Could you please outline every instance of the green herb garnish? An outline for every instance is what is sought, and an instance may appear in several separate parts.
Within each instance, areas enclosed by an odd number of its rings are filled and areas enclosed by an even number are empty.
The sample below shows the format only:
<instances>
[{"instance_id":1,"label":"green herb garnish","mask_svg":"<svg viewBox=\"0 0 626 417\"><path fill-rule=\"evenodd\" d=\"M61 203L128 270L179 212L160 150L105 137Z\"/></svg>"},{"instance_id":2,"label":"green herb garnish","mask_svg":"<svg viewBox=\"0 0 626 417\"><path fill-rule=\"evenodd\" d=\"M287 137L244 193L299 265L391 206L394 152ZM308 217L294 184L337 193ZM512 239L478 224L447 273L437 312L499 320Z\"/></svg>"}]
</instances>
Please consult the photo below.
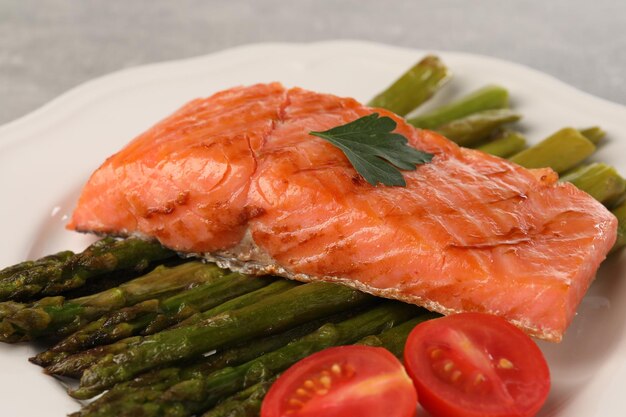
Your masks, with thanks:
<instances>
[{"instance_id":1,"label":"green herb garnish","mask_svg":"<svg viewBox=\"0 0 626 417\"><path fill-rule=\"evenodd\" d=\"M403 135L391 132L397 127L396 121L388 117L380 117L377 112L348 123L323 132L310 131L309 134L325 139L342 150L358 173L369 183L374 186L380 183L390 186L406 186L406 182L400 170L415 170L417 165L432 161L433 154L420 151L407 145L408 141Z\"/></svg>"}]
</instances>

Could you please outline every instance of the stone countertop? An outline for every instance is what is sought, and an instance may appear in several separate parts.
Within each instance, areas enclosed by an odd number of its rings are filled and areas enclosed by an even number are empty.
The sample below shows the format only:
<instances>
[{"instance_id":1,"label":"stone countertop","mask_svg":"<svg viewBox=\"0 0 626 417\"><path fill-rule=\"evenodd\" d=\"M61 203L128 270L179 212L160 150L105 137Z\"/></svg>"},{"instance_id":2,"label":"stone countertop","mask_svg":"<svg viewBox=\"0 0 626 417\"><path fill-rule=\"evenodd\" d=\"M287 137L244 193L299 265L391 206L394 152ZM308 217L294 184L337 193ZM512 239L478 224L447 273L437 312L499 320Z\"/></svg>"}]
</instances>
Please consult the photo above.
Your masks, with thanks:
<instances>
[{"instance_id":1,"label":"stone countertop","mask_svg":"<svg viewBox=\"0 0 626 417\"><path fill-rule=\"evenodd\" d=\"M180 0L110 0L48 0L44 2L9 0L0 0L0 124L24 115L69 89L92 78L120 69L155 62L201 55L247 43L287 41L300 42L334 39L352 39L367 40L414 48L451 50L483 54L522 63L555 76L584 91L626 105L626 36L623 32L626 21L626 2L611 0L554 0L548 1L526 0L422 0L385 2L368 0L298 0L289 2L276 0Z\"/></svg>"}]
</instances>

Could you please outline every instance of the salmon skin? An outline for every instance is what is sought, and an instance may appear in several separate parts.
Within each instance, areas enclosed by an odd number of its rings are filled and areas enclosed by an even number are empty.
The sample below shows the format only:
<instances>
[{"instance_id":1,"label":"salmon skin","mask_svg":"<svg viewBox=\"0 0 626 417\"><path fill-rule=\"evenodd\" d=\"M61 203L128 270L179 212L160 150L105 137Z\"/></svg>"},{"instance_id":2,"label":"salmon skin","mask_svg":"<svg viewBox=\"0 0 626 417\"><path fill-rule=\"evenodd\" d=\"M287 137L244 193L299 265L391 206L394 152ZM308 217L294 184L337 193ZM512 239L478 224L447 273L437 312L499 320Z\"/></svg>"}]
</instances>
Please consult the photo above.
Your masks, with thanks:
<instances>
[{"instance_id":1,"label":"salmon skin","mask_svg":"<svg viewBox=\"0 0 626 417\"><path fill-rule=\"evenodd\" d=\"M129 143L94 172L84 188L68 228L83 232L152 238L179 252L199 254L225 267L256 274L270 273L301 281L320 280L338 282L372 294L413 303L443 314L471 311L500 315L532 335L552 341L560 341L595 273L616 239L617 222L614 216L590 196L568 183L556 183L557 175L549 169L529 170L499 158L461 147L431 131L416 129L388 110L368 108L354 100L271 83L230 89L207 98L194 100ZM407 187L371 186L357 173L340 150L308 132L326 130L375 112L397 121L397 132L407 137L411 146L435 155L431 162L404 173Z\"/></svg>"}]
</instances>

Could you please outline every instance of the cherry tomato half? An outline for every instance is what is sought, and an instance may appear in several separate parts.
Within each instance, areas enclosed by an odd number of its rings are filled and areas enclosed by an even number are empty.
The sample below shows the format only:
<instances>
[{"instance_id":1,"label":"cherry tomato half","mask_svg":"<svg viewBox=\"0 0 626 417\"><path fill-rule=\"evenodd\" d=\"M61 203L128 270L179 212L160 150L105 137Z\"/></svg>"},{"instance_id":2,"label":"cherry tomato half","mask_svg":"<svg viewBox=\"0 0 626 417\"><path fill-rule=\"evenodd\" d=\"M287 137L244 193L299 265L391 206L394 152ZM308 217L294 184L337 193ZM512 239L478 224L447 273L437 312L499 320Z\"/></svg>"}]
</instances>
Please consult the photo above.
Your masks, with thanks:
<instances>
[{"instance_id":1,"label":"cherry tomato half","mask_svg":"<svg viewBox=\"0 0 626 417\"><path fill-rule=\"evenodd\" d=\"M261 417L412 417L416 414L417 398L414 386L399 360L385 349L365 346L343 346L323 350L300 361L286 371L271 387L262 404Z\"/></svg>"},{"instance_id":2,"label":"cherry tomato half","mask_svg":"<svg viewBox=\"0 0 626 417\"><path fill-rule=\"evenodd\" d=\"M421 405L435 417L532 417L544 403L550 388L550 378L548 366L539 348L527 335L503 319L493 315L477 313L462 313L424 322L418 325L410 334L404 352L405 364L416 386Z\"/></svg>"}]
</instances>

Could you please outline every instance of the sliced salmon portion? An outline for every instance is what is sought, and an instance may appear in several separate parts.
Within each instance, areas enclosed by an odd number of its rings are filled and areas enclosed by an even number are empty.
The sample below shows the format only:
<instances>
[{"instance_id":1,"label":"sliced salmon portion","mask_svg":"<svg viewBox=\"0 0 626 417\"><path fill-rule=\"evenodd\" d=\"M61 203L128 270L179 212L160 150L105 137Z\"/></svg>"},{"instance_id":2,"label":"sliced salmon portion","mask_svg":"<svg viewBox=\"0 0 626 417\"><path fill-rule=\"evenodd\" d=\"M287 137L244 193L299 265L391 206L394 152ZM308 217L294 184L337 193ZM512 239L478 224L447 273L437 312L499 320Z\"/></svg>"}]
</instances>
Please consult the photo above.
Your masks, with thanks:
<instances>
[{"instance_id":1,"label":"sliced salmon portion","mask_svg":"<svg viewBox=\"0 0 626 417\"><path fill-rule=\"evenodd\" d=\"M281 107L285 100L286 91L279 83L229 90L217 94L208 99L194 100L135 139L120 152L110 158L92 175L83 191L69 227L79 229L119 235L140 234L158 239L166 245L182 251L207 252L231 247L241 240L248 226L246 204L251 175L256 171L255 153L260 152L266 137L270 134L280 117Z\"/></svg>"},{"instance_id":2,"label":"sliced salmon portion","mask_svg":"<svg viewBox=\"0 0 626 417\"><path fill-rule=\"evenodd\" d=\"M68 228L86 232L148 236L177 251L198 253L232 268L255 273L272 273L302 281L319 280L338 282L377 295L414 303L445 314L467 311L486 312L502 316L534 336L559 342L600 265L616 239L617 222L613 215L591 197L568 183L556 183L557 175L549 169L528 170L507 161L458 146L434 132L415 129L399 117L384 110L366 107L354 100L294 88L289 90L276 83L235 88L192 102L132 141L129 145L106 161L91 177L83 191ZM413 147L435 154L432 162L404 173L407 187L371 186L358 175L341 151L320 138L307 134L341 125L373 112L392 117L398 124L396 131L406 136Z\"/></svg>"}]
</instances>

